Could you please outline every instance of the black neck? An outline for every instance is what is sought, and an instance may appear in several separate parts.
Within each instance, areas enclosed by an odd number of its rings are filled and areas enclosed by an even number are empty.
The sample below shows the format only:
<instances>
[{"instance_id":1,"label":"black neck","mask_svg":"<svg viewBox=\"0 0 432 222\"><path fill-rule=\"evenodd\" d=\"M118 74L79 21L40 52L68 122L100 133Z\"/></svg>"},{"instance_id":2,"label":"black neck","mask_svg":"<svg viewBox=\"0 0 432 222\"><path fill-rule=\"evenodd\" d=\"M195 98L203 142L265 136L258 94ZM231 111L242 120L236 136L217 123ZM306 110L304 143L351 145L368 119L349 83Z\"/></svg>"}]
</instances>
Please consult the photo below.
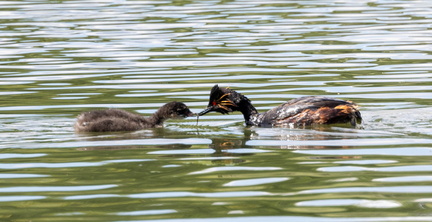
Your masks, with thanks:
<instances>
[{"instance_id":1,"label":"black neck","mask_svg":"<svg viewBox=\"0 0 432 222\"><path fill-rule=\"evenodd\" d=\"M257 115L258 113L258 112L252 104L250 100L246 97L242 95L240 96L240 100L235 104L239 106L238 107L237 109L243 114L245 121L246 125L253 125L250 120L253 115Z\"/></svg>"}]
</instances>

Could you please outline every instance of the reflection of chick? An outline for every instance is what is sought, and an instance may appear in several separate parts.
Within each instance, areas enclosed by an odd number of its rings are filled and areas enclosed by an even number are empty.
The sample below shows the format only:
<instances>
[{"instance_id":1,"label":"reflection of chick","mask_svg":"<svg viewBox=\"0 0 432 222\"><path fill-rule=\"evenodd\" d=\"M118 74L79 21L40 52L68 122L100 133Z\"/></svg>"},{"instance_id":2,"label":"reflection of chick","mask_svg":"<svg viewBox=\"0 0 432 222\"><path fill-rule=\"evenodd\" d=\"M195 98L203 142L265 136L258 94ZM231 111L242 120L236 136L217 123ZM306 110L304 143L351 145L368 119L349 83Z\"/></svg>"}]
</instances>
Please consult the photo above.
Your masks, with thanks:
<instances>
[{"instance_id":1,"label":"reflection of chick","mask_svg":"<svg viewBox=\"0 0 432 222\"><path fill-rule=\"evenodd\" d=\"M361 121L361 116L355 104L351 102L337 99L319 96L309 96L291 100L268 111L263 113L258 112L247 97L228 88L219 88L217 84L211 89L210 96L210 100L207 109L199 113L200 116L210 112L215 111L224 114L231 112L238 111L242 112L247 126L248 125L267 127L278 126L304 126L318 124L349 123L354 126Z\"/></svg>"},{"instance_id":2,"label":"reflection of chick","mask_svg":"<svg viewBox=\"0 0 432 222\"><path fill-rule=\"evenodd\" d=\"M171 118L186 118L194 115L185 104L178 102L171 102L164 105L160 108L150 117L144 117L140 115L128 112L124 110L116 109L97 110L81 113L83 114L78 115L77 120L74 126L76 132L97 132L120 131L132 131L147 128L158 127L162 126L164 121Z\"/></svg>"}]
</instances>

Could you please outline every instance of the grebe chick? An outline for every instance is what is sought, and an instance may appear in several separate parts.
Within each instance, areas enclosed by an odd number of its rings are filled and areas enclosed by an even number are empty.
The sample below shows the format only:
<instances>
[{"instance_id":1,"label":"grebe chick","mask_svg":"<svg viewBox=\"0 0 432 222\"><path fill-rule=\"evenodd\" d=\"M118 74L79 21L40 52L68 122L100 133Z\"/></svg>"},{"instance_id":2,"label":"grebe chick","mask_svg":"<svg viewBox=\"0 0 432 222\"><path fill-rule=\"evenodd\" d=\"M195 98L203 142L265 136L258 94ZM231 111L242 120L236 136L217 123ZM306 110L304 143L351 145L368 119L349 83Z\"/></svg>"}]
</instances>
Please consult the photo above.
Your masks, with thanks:
<instances>
[{"instance_id":1,"label":"grebe chick","mask_svg":"<svg viewBox=\"0 0 432 222\"><path fill-rule=\"evenodd\" d=\"M84 112L77 116L77 120L74 126L75 132L98 132L121 131L133 131L146 128L159 127L163 126L163 122L168 119L174 118L186 118L194 115L184 103L178 102L171 102L160 107L151 117L144 117L138 114L132 113L124 110L118 109L92 110L94 111Z\"/></svg>"},{"instance_id":2,"label":"grebe chick","mask_svg":"<svg viewBox=\"0 0 432 222\"><path fill-rule=\"evenodd\" d=\"M213 111L225 114L236 111L240 111L243 114L246 125L266 127L279 126L293 126L295 127L319 124L349 123L354 127L357 123L361 123L361 115L356 104L351 102L333 98L318 96L307 96L291 100L272 109L263 113L258 112L247 97L228 88L219 88L217 84L211 89L209 103L207 108L197 115L201 116Z\"/></svg>"}]
</instances>

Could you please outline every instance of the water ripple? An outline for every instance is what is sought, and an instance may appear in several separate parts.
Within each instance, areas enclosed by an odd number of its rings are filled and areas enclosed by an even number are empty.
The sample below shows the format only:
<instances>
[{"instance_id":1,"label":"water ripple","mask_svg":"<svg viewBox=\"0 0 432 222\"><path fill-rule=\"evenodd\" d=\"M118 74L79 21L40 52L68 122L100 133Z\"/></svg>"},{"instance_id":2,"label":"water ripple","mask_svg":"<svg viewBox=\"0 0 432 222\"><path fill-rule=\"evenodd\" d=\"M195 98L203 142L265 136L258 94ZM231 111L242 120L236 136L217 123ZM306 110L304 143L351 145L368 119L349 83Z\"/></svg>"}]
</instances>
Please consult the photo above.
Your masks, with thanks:
<instances>
[{"instance_id":1,"label":"water ripple","mask_svg":"<svg viewBox=\"0 0 432 222\"><path fill-rule=\"evenodd\" d=\"M92 167L105 165L111 163L121 163L134 162L138 162L153 161L150 159L129 159L123 160L117 159L119 160L110 160L98 162L75 162L53 163L29 163L31 162L23 163L0 163L0 169L16 169L37 168L59 168L80 167Z\"/></svg>"},{"instance_id":2,"label":"water ripple","mask_svg":"<svg viewBox=\"0 0 432 222\"><path fill-rule=\"evenodd\" d=\"M408 148L391 148L369 149L364 149L342 150L295 150L294 153L301 153L315 155L331 155L335 156L354 155L378 155L401 156L432 156L432 148L422 147L410 147Z\"/></svg>"},{"instance_id":3,"label":"water ripple","mask_svg":"<svg viewBox=\"0 0 432 222\"><path fill-rule=\"evenodd\" d=\"M282 182L290 179L288 178L259 178L255 179L252 179L236 180L229 182L223 185L224 186L230 187L247 186L252 186L264 184Z\"/></svg>"},{"instance_id":4,"label":"water ripple","mask_svg":"<svg viewBox=\"0 0 432 222\"><path fill-rule=\"evenodd\" d=\"M44 196L4 196L0 197L0 202L5 202L22 201L26 201L37 200L46 199L46 197Z\"/></svg>"},{"instance_id":5,"label":"water ripple","mask_svg":"<svg viewBox=\"0 0 432 222\"><path fill-rule=\"evenodd\" d=\"M331 193L367 193L371 192L376 193L376 192L381 193L413 193L411 194L418 193L432 193L432 186L401 186L381 187L378 186L374 187L350 187L334 188L322 189L318 189L304 190L297 193L302 194L308 194Z\"/></svg>"},{"instance_id":6,"label":"water ripple","mask_svg":"<svg viewBox=\"0 0 432 222\"><path fill-rule=\"evenodd\" d=\"M406 172L427 171L432 171L432 165L414 165L412 166L405 166L385 167L363 167L351 166L331 167L324 167L316 169L319 171L328 172L344 172L363 171L367 171L388 172Z\"/></svg>"},{"instance_id":7,"label":"water ripple","mask_svg":"<svg viewBox=\"0 0 432 222\"><path fill-rule=\"evenodd\" d=\"M332 206L354 206L370 208L393 208L400 207L403 205L402 204L396 201L384 200L372 200L352 199L329 199L325 200L320 200L304 201L296 203L297 206L311 206L315 207Z\"/></svg>"},{"instance_id":8,"label":"water ripple","mask_svg":"<svg viewBox=\"0 0 432 222\"><path fill-rule=\"evenodd\" d=\"M177 213L178 211L171 209L163 209L161 210L150 210L138 211L122 212L114 213L117 215L136 216L137 215L153 215L166 214Z\"/></svg>"},{"instance_id":9,"label":"water ripple","mask_svg":"<svg viewBox=\"0 0 432 222\"><path fill-rule=\"evenodd\" d=\"M202 170L189 173L189 175L202 174L217 172L226 171L267 171L280 170L283 168L277 167L231 167L227 166L225 167L214 167Z\"/></svg>"},{"instance_id":10,"label":"water ripple","mask_svg":"<svg viewBox=\"0 0 432 222\"><path fill-rule=\"evenodd\" d=\"M117 187L117 185L90 185L88 186L35 186L15 187L6 187L0 188L0 192L2 193L19 192L52 192L65 191L70 192L83 191L98 190L107 189L115 187Z\"/></svg>"}]
</instances>

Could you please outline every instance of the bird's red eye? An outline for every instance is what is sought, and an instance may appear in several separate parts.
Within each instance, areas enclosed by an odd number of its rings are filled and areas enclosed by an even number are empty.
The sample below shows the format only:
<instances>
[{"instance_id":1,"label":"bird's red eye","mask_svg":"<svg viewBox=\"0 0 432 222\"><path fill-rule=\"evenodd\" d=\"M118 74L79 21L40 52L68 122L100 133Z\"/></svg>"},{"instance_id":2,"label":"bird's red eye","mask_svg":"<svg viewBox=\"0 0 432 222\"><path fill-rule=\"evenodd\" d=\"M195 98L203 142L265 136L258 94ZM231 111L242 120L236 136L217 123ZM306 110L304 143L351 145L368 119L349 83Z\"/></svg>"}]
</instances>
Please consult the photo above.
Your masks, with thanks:
<instances>
[{"instance_id":1,"label":"bird's red eye","mask_svg":"<svg viewBox=\"0 0 432 222\"><path fill-rule=\"evenodd\" d=\"M217 104L217 102L216 101L212 101L211 105L212 104L214 106L218 105Z\"/></svg>"}]
</instances>

